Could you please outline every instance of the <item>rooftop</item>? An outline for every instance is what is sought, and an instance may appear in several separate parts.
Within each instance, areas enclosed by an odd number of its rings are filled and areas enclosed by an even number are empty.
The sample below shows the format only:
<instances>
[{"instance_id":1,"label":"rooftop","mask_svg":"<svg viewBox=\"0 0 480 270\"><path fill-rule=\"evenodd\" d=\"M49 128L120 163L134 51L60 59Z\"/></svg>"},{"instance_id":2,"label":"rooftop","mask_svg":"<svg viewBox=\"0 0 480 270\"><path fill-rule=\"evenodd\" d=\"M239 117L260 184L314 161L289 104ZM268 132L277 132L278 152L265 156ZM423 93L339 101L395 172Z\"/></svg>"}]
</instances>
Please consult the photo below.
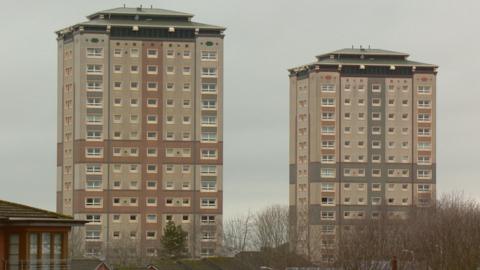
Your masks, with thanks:
<instances>
[{"instance_id":1,"label":"rooftop","mask_svg":"<svg viewBox=\"0 0 480 270\"><path fill-rule=\"evenodd\" d=\"M0 222L23 221L53 221L75 223L85 223L82 221L76 221L70 216L65 215L25 205L6 201L0 199Z\"/></svg>"},{"instance_id":2,"label":"rooftop","mask_svg":"<svg viewBox=\"0 0 480 270\"><path fill-rule=\"evenodd\" d=\"M399 67L408 67L437 68L437 65L414 61L408 59L409 54L405 53L381 49L367 48L363 48L345 48L322 54L316 56L317 60L311 63L289 69L290 72L294 72L320 65L328 65L341 67L342 66L380 66L392 68L396 66Z\"/></svg>"},{"instance_id":3,"label":"rooftop","mask_svg":"<svg viewBox=\"0 0 480 270\"><path fill-rule=\"evenodd\" d=\"M106 30L108 27L125 28L129 28L136 27L141 29L144 28L153 28L168 29L173 28L193 30L207 31L214 30L220 33L225 30L225 27L195 22L191 20L194 15L189 13L175 11L150 7L146 8L141 6L136 8L128 7L121 7L99 11L87 16L88 21L81 22L55 32L60 35L76 31L76 30L85 28L96 29L105 27Z\"/></svg>"},{"instance_id":4,"label":"rooftop","mask_svg":"<svg viewBox=\"0 0 480 270\"><path fill-rule=\"evenodd\" d=\"M87 16L88 19L92 19L100 15L142 15L156 17L185 17L190 18L194 16L193 14L175 11L150 7L150 8L139 7L135 8L124 7L115 8L101 11L100 11Z\"/></svg>"},{"instance_id":5,"label":"rooftop","mask_svg":"<svg viewBox=\"0 0 480 270\"><path fill-rule=\"evenodd\" d=\"M352 56L355 55L376 56L398 56L407 57L410 55L406 53L380 49L362 48L345 48L343 49L342 49L331 52L324 54L318 55L317 58L321 58L326 56L335 55L348 55Z\"/></svg>"}]
</instances>

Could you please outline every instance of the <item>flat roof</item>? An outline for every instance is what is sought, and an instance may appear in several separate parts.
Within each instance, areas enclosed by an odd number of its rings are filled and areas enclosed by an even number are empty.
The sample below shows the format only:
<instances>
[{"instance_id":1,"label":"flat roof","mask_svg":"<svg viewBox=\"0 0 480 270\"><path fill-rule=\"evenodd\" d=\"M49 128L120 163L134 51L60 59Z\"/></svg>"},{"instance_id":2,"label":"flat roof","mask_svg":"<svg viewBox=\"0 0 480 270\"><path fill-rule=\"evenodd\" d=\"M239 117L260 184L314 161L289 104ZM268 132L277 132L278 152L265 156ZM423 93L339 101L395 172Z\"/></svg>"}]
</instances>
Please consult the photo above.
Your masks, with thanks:
<instances>
[{"instance_id":1,"label":"flat roof","mask_svg":"<svg viewBox=\"0 0 480 270\"><path fill-rule=\"evenodd\" d=\"M319 57L323 57L333 55L368 55L387 56L402 56L407 57L410 55L402 52L398 52L389 50L380 49L364 48L343 48L345 49L341 49L327 53L316 56Z\"/></svg>"},{"instance_id":2,"label":"flat roof","mask_svg":"<svg viewBox=\"0 0 480 270\"><path fill-rule=\"evenodd\" d=\"M110 14L115 15L143 15L152 16L159 17L157 16L172 17L185 17L190 18L194 16L193 14L164 9L143 7L134 8L128 7L120 7L118 8L109 9L97 12L87 16L88 20L89 19L93 18L99 15L106 15Z\"/></svg>"}]
</instances>

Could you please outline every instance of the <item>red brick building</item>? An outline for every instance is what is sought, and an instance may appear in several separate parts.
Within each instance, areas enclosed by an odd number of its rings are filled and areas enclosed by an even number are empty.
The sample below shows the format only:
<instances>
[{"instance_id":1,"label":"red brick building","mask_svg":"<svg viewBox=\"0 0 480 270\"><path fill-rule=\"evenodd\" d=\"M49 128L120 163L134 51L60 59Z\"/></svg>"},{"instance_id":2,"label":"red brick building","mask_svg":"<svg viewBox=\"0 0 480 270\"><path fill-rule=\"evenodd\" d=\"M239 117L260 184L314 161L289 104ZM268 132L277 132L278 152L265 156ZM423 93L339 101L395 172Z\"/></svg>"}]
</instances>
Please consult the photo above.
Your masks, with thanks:
<instances>
[{"instance_id":1,"label":"red brick building","mask_svg":"<svg viewBox=\"0 0 480 270\"><path fill-rule=\"evenodd\" d=\"M35 208L28 206L0 200L0 270L49 269L53 270L70 269L68 246L68 234L72 226L83 225L84 221L75 220L71 217L40 209Z\"/></svg>"}]
</instances>

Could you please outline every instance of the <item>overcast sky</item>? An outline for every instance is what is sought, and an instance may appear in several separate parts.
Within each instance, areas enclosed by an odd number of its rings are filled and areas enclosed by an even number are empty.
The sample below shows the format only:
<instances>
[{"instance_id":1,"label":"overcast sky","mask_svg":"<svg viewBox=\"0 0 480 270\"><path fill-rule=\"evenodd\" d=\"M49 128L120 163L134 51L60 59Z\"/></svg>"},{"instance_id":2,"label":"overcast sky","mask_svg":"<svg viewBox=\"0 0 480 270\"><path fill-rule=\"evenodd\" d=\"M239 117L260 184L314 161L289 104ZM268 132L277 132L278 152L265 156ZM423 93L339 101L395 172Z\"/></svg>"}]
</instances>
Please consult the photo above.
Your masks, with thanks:
<instances>
[{"instance_id":1,"label":"overcast sky","mask_svg":"<svg viewBox=\"0 0 480 270\"><path fill-rule=\"evenodd\" d=\"M410 53L410 59L439 65L437 97L438 107L437 183L439 193L462 189L471 197L480 198L479 155L480 121L479 38L480 20L478 15L480 1L399 0L353 1L261 0L197 0L131 1L89 0L27 1L17 0L2 4L0 56L0 92L0 198L55 210L56 170L56 43L54 31L84 20L85 16L100 10L127 5L132 7L144 5L193 13L195 21L226 26L225 61L224 213L228 216L276 203L288 204L288 79L287 68L313 61L315 55L346 47L361 45Z\"/></svg>"}]
</instances>

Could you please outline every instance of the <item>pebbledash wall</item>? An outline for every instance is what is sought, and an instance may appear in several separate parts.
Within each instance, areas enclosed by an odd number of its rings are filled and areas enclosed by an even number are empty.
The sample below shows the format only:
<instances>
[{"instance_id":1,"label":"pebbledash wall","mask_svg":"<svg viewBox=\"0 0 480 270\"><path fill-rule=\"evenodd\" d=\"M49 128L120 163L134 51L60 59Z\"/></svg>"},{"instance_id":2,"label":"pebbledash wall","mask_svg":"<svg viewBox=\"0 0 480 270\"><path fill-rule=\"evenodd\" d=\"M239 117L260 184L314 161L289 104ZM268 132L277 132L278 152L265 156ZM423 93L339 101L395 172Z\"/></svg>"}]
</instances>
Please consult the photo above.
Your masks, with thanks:
<instances>
[{"instance_id":1,"label":"pebbledash wall","mask_svg":"<svg viewBox=\"0 0 480 270\"><path fill-rule=\"evenodd\" d=\"M336 244L344 231L351 230L356 223L377 218L384 213L389 218L405 218L412 207L430 207L435 203L436 165L435 153L436 145L435 123L437 66L408 60L408 54L378 49L356 49L352 48L319 55L314 63L290 69L290 203L292 248L318 262L328 263L334 260L336 252Z\"/></svg>"},{"instance_id":2,"label":"pebbledash wall","mask_svg":"<svg viewBox=\"0 0 480 270\"><path fill-rule=\"evenodd\" d=\"M74 232L73 239L78 242L80 255L93 256L113 256L117 248L126 246L141 256L156 256L160 247L160 239L165 223L170 220L181 225L188 233L189 252L194 257L218 255L221 242L222 218L223 107L223 27L192 22L192 14L153 8L124 8L100 11L87 17L88 21L58 31L58 116L57 211L90 222L83 228Z\"/></svg>"}]
</instances>

